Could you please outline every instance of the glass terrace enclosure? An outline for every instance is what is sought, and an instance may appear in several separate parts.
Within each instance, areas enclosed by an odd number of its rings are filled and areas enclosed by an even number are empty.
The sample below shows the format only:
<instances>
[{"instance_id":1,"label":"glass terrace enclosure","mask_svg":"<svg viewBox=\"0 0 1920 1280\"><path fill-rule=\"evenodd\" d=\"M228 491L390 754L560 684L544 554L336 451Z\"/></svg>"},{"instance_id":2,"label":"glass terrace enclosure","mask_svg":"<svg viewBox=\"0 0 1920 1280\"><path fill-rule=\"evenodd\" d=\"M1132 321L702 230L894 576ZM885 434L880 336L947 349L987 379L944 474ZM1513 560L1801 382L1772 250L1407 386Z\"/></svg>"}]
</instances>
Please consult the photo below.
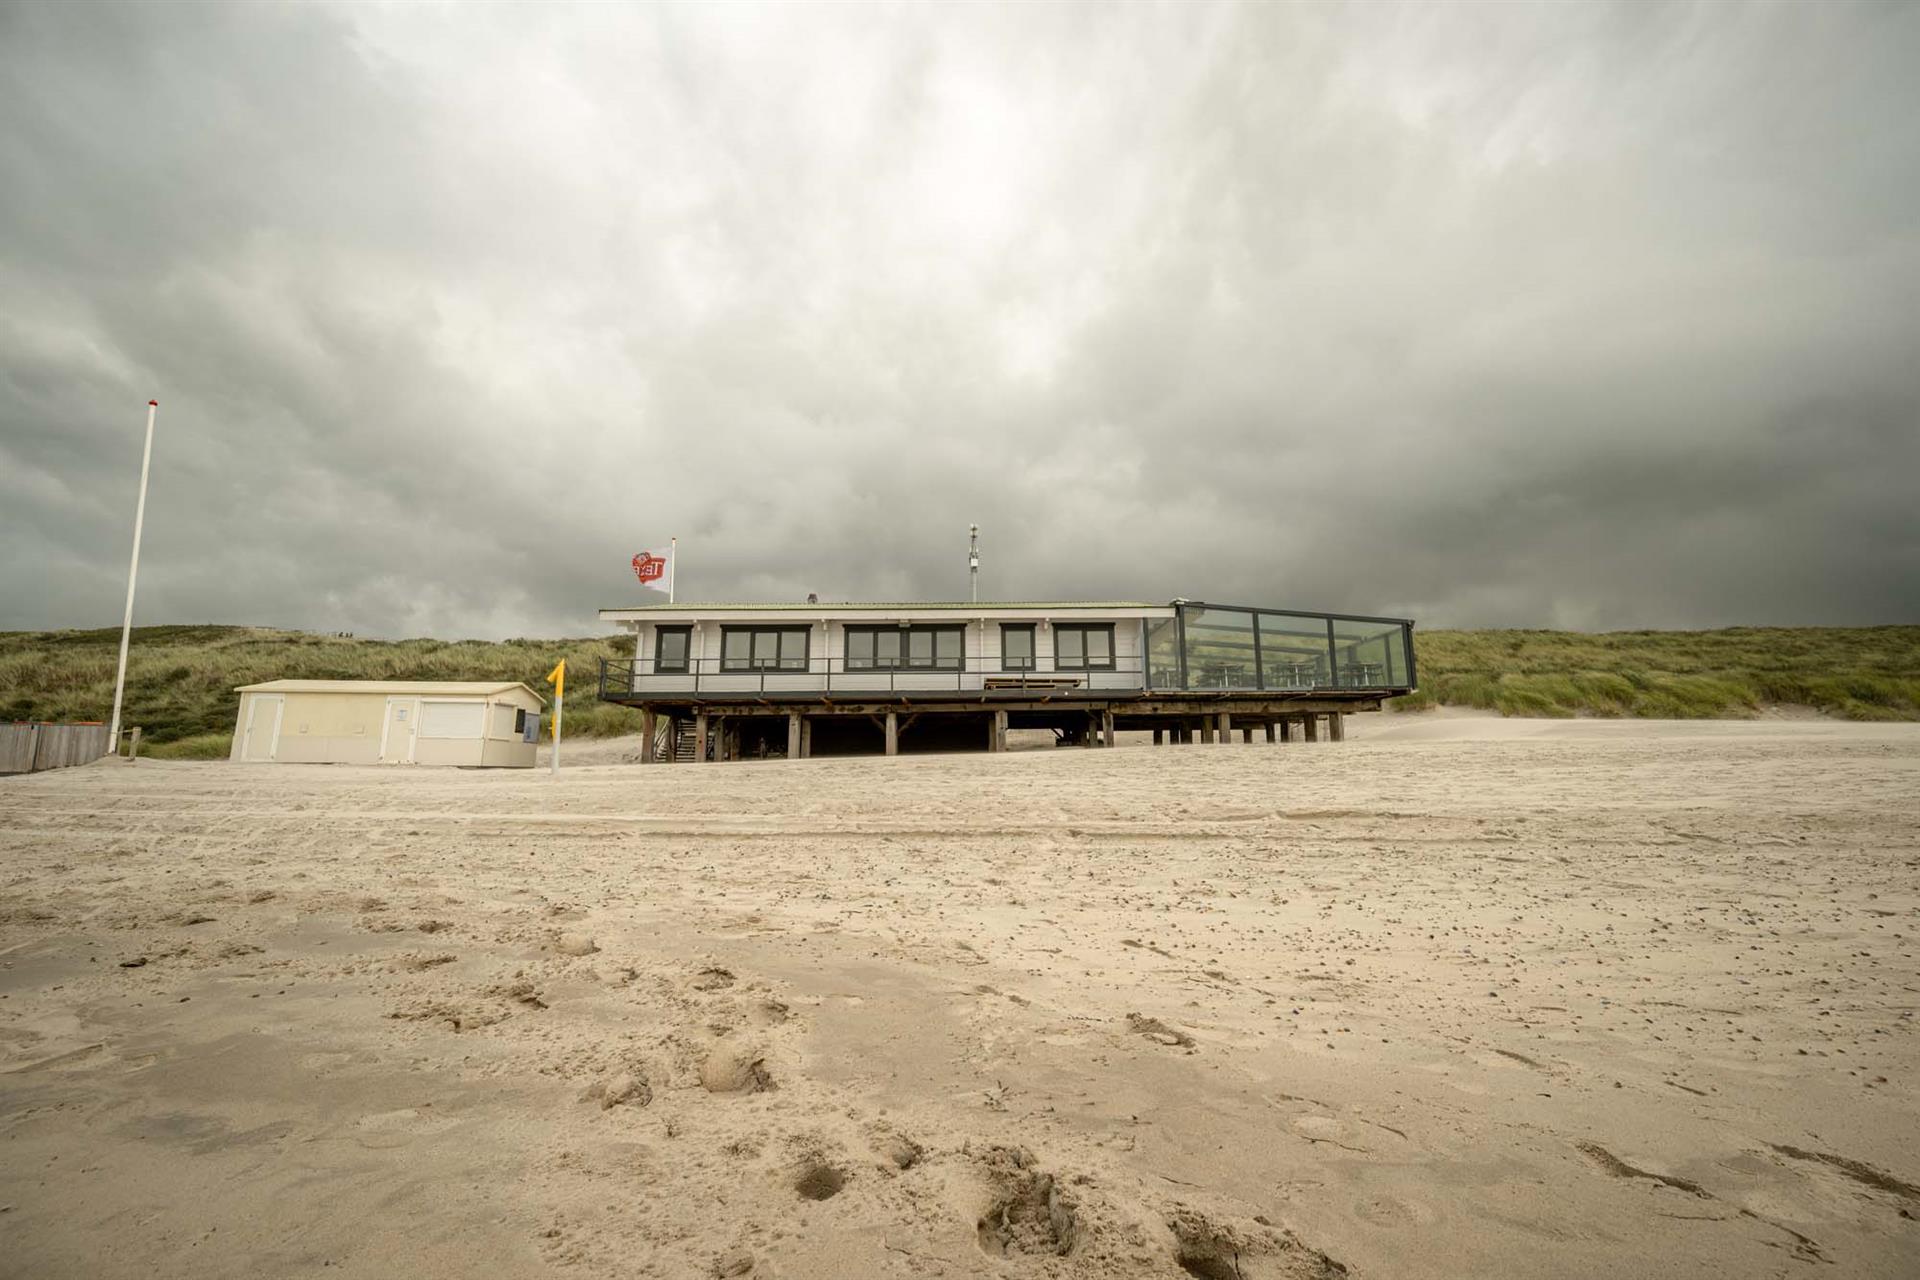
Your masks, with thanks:
<instances>
[{"instance_id":1,"label":"glass terrace enclosure","mask_svg":"<svg viewBox=\"0 0 1920 1280\"><path fill-rule=\"evenodd\" d=\"M1157 690L1309 691L1319 689L1379 689L1400 691L1413 689L1412 621L1176 602L1172 618L1148 620L1146 644L1148 687Z\"/></svg>"},{"instance_id":2,"label":"glass terrace enclosure","mask_svg":"<svg viewBox=\"0 0 1920 1280\"><path fill-rule=\"evenodd\" d=\"M602 663L600 696L626 702L722 700L731 695L798 697L866 692L983 698L1043 691L1050 698L1112 698L1168 693L1320 695L1334 698L1402 693L1415 687L1411 621L1178 601L1168 605L848 605L823 607L815 618L792 606L693 606L603 611L636 631L636 656Z\"/></svg>"}]
</instances>

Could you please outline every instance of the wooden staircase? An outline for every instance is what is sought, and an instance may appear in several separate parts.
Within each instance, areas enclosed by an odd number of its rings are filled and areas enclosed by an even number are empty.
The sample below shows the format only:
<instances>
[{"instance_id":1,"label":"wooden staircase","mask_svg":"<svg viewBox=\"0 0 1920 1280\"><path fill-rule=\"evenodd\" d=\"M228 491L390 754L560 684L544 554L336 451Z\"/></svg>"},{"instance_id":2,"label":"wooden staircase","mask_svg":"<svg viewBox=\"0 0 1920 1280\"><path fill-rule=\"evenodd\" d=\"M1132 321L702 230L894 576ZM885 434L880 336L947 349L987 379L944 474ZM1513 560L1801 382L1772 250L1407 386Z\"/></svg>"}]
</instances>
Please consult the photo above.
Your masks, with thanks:
<instances>
[{"instance_id":1,"label":"wooden staircase","mask_svg":"<svg viewBox=\"0 0 1920 1280\"><path fill-rule=\"evenodd\" d=\"M695 761L695 734L691 719L676 719L662 717L656 731L654 756L657 761L690 762Z\"/></svg>"}]
</instances>

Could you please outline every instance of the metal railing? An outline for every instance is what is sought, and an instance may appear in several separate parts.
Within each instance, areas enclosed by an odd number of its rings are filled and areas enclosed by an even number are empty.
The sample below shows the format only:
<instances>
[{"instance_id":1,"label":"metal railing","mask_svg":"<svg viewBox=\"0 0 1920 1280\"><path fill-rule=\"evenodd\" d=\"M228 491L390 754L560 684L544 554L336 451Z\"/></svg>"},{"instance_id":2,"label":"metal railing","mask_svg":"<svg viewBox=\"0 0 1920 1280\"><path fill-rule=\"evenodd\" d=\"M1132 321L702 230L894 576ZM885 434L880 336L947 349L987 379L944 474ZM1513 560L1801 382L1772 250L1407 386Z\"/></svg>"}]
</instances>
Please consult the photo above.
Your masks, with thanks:
<instances>
[{"instance_id":1,"label":"metal railing","mask_svg":"<svg viewBox=\"0 0 1920 1280\"><path fill-rule=\"evenodd\" d=\"M682 665L662 667L653 659L601 659L598 695L604 700L642 695L687 696L722 694L837 693L958 693L1025 690L1045 692L1141 690L1146 687L1144 662L1137 658L1121 658L1105 667L1062 667L1054 659L1041 659L1028 667L1008 667L999 659L968 658L956 664L886 667L838 658L812 658L793 663L735 664L716 658L694 659Z\"/></svg>"},{"instance_id":2,"label":"metal railing","mask_svg":"<svg viewBox=\"0 0 1920 1280\"><path fill-rule=\"evenodd\" d=\"M1348 663L1329 681L1324 663L1269 664L1261 677L1248 668L1229 664L1194 664L1184 685L1177 669L1125 658L1106 668L1062 668L1045 659L1030 668L1006 668L996 660L972 659L959 666L880 668L838 659L814 659L786 665L730 666L718 659L691 660L683 667L658 668L653 660L601 659L598 680L601 700L643 696L682 697L800 693L875 694L1013 692L1026 691L1044 693L1151 691L1158 692L1306 693L1314 691L1383 689L1381 663Z\"/></svg>"},{"instance_id":3,"label":"metal railing","mask_svg":"<svg viewBox=\"0 0 1920 1280\"><path fill-rule=\"evenodd\" d=\"M1386 682L1387 664L1379 662L1341 662L1335 678L1329 679L1325 660L1266 662L1257 670L1251 662L1213 661L1189 661L1187 683L1183 685L1172 663L1163 671L1155 667L1151 688L1173 691L1298 692L1332 689L1384 689L1396 687Z\"/></svg>"}]
</instances>

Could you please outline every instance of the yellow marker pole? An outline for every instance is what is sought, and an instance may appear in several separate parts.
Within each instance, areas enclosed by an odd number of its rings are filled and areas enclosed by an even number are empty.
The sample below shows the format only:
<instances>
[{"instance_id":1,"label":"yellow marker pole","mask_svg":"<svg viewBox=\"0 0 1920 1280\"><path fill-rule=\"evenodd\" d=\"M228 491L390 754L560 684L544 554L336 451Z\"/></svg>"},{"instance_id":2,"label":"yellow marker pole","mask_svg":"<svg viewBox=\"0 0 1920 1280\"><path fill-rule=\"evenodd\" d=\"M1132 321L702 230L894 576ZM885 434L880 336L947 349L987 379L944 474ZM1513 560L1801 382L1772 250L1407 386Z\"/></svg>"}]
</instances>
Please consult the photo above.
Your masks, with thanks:
<instances>
[{"instance_id":1,"label":"yellow marker pole","mask_svg":"<svg viewBox=\"0 0 1920 1280\"><path fill-rule=\"evenodd\" d=\"M560 765L560 746L564 706L565 660L561 659L555 668L547 674L546 681L555 686L555 701L553 721L553 743L551 761L551 773L557 777Z\"/></svg>"}]
</instances>

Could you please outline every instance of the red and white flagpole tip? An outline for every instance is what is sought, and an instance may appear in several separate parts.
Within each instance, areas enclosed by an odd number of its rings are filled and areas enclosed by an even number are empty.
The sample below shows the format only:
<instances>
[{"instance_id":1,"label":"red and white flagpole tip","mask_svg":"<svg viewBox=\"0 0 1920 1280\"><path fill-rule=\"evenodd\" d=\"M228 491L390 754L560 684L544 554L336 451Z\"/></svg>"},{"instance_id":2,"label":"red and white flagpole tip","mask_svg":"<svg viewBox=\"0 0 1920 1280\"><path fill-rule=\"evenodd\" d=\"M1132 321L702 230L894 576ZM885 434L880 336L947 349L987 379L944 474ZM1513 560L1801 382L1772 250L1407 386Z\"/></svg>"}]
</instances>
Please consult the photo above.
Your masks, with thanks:
<instances>
[{"instance_id":1,"label":"red and white flagpole tip","mask_svg":"<svg viewBox=\"0 0 1920 1280\"><path fill-rule=\"evenodd\" d=\"M158 402L157 399L150 399L149 402L150 407L157 407Z\"/></svg>"}]
</instances>

